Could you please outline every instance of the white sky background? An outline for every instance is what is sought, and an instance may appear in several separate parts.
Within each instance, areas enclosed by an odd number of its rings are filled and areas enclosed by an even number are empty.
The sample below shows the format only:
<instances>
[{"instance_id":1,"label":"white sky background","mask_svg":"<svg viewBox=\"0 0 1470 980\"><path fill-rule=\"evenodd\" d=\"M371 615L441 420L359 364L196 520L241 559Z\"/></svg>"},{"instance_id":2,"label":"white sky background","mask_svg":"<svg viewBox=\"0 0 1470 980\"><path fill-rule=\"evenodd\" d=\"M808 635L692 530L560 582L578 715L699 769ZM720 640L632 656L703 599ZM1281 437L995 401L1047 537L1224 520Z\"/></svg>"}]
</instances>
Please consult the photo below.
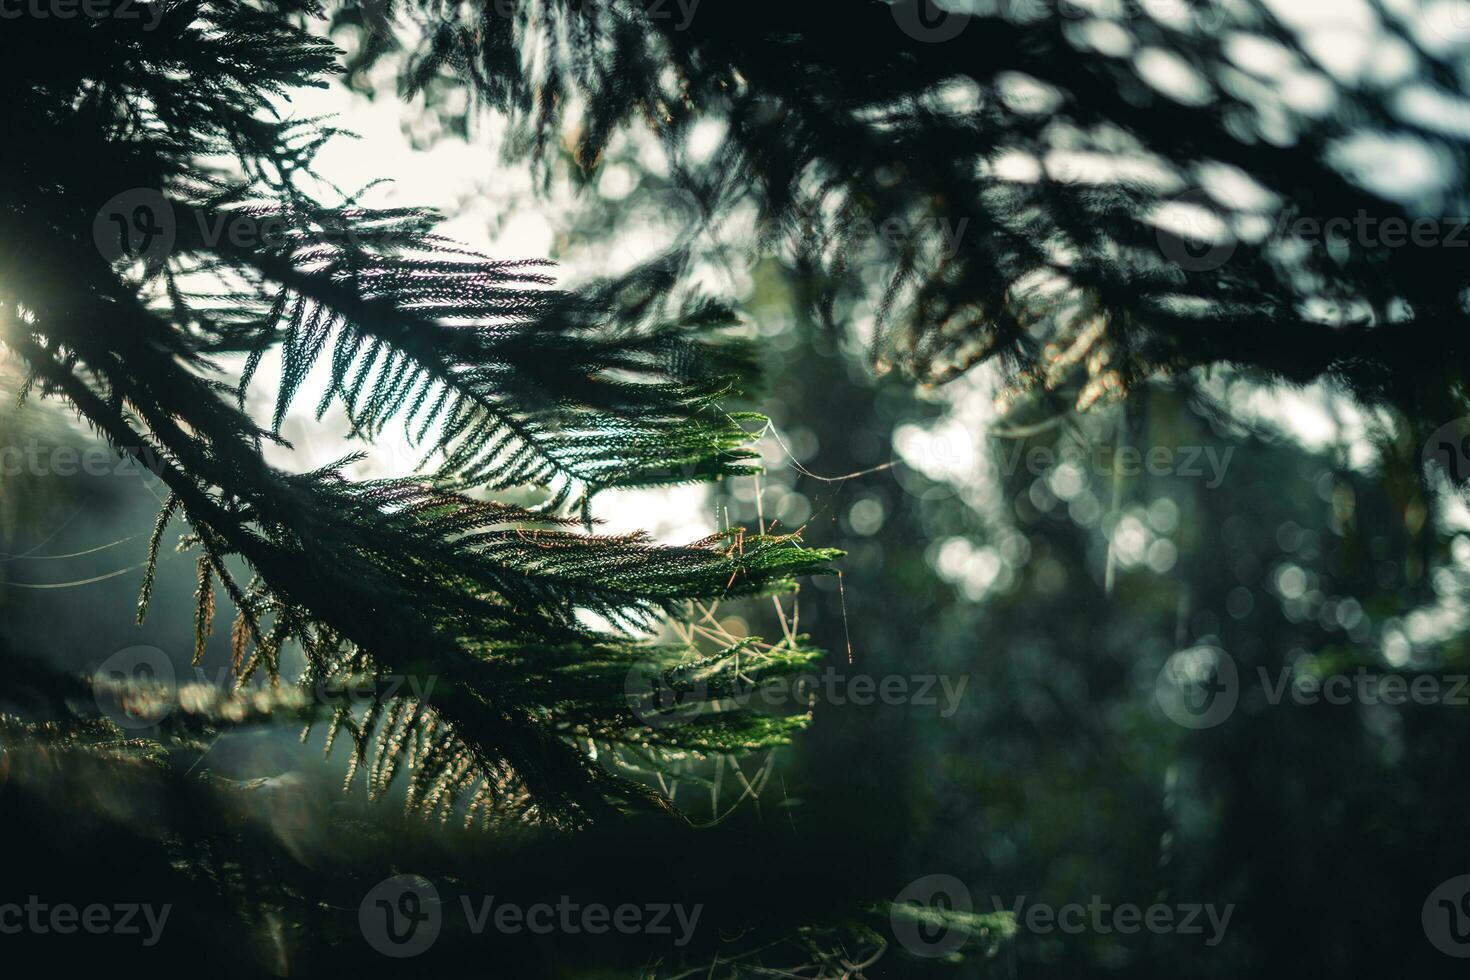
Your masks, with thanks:
<instances>
[{"instance_id":1,"label":"white sky background","mask_svg":"<svg viewBox=\"0 0 1470 980\"><path fill-rule=\"evenodd\" d=\"M440 233L496 259L547 258L564 220L557 216L572 204L566 188L557 188L551 201L536 198L527 167L501 165L496 137L499 120L482 113L468 140L449 135L423 150L412 146L411 127L420 124L421 108L395 98L391 66L378 66L385 73L379 90L387 94L372 101L335 82L327 89L298 89L283 110L297 117L333 115L332 123L361 137L333 139L315 160L320 174L351 195L374 180L388 180L371 190L361 202L368 207L434 207L445 217ZM407 475L424 454L408 445L401 425L390 425L372 446L344 438L349 423L336 402L320 422L313 417L328 367L324 360L298 394L282 430L297 452L271 452L272 463L299 471L319 466L358 450L368 450L370 458L348 472L362 478ZM717 523L706 486L690 486L660 490L607 492L596 498L595 513L609 533L645 529L669 544L696 540L714 531ZM249 407L256 418L269 420L279 377L279 352L263 361L251 388ZM580 269L569 263L554 271L562 283L593 277L604 269ZM351 43L346 36L334 38L340 44Z\"/></svg>"}]
</instances>

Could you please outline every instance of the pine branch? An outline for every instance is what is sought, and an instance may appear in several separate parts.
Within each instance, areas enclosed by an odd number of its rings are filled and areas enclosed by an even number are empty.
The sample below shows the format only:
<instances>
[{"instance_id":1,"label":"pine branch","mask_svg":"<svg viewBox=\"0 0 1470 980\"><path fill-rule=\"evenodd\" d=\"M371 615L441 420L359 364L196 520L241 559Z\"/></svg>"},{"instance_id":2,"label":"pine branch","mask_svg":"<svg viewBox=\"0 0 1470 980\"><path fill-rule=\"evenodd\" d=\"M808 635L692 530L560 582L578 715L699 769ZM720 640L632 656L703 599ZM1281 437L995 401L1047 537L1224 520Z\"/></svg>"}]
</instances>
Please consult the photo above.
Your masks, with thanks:
<instances>
[{"instance_id":1,"label":"pine branch","mask_svg":"<svg viewBox=\"0 0 1470 980\"><path fill-rule=\"evenodd\" d=\"M537 263L486 260L437 237L429 212L323 206L303 190L316 149L333 133L315 121L282 121L271 100L335 72L335 50L278 15L227 2L171 8L153 33L59 21L39 29L80 43L76 59L48 60L15 31L0 38L10 72L37 72L15 99L16 141L0 151L0 237L11 256L0 291L6 316L0 338L27 362L37 394L63 398L115 448L152 468L171 494L152 536L139 614L152 594L152 562L174 515L189 528L184 542L197 550L196 658L212 625L218 588L235 606L231 659L242 676L278 671L283 644L299 644L307 658L306 684L360 670L416 680L422 703L386 698L371 720L337 717L333 728L350 727L376 793L407 771L412 800L439 814L463 798L559 824L578 824L623 807L662 806L647 790L591 762L556 712L557 690L517 684L531 649L593 650L612 642L631 657L641 644L590 629L578 618L589 612L627 630L644 630L681 600L765 594L790 588L796 576L824 571L835 553L804 548L795 537L731 534L681 547L656 546L642 535L596 536L556 512L575 495L585 526L598 489L711 479L751 471L747 417L721 410L750 371L751 352L709 336L730 317L709 303L667 310L637 277L574 296L556 291ZM328 397L342 400L355 431L372 439L394 421L443 457L437 478L351 483L337 465L301 475L282 472L261 456L316 363L330 364ZM162 253L128 238L117 263L98 251L97 173L148 192L149 217L174 235ZM279 346L284 376L271 425L259 425L241 406L260 359ZM541 483L549 495L536 510L465 496L468 487L503 490ZM603 713L621 716L623 739L642 723L623 709L622 679L601 678ZM244 358L240 383L227 383L224 356ZM203 161L220 155L238 161L237 171L209 169ZM242 221L258 235L216 234ZM236 582L237 559L249 566L251 582Z\"/></svg>"},{"instance_id":2,"label":"pine branch","mask_svg":"<svg viewBox=\"0 0 1470 980\"><path fill-rule=\"evenodd\" d=\"M1466 203L1453 178L1417 199L1375 186L1334 156L1348 142L1368 134L1445 161L1464 159L1466 136L1409 109L1399 86L1346 80L1264 2L1185 5L1174 19L1093 16L1083 11L946 4L941 12L925 0L770 8L704 3L686 17L661 3L521 0L481 10L418 2L404 10L424 31L399 73L402 85L428 98L459 85L511 119L514 148L549 172L565 142L586 177L625 129L648 130L708 214L707 229L752 204L760 208L766 241L787 243L786 258L813 280L816 311L829 321L875 314L874 360L928 382L944 382L985 361L1009 374L1016 398L1036 388L1066 388L1083 407L1155 375L1223 362L1296 381L1331 376L1367 399L1387 399L1439 422L1452 414L1457 381L1470 367L1461 294L1470 282L1450 238ZM1457 54L1425 42L1424 10L1381 9L1368 29L1408 57L1422 90L1451 101L1466 94ZM1392 246L1353 233L1302 240L1292 228L1360 218L1380 229L1432 219L1435 243ZM1223 240L1168 231L1160 216L1168 207L1216 216L1228 254L1199 268L1182 256ZM698 123L719 121L724 135L712 153L689 151ZM1252 67L1246 51L1269 52L1274 68ZM1434 343L1435 359L1411 356L1420 337ZM359 72L387 53L374 48L353 68ZM843 23L844 44L831 43L834 17Z\"/></svg>"}]
</instances>

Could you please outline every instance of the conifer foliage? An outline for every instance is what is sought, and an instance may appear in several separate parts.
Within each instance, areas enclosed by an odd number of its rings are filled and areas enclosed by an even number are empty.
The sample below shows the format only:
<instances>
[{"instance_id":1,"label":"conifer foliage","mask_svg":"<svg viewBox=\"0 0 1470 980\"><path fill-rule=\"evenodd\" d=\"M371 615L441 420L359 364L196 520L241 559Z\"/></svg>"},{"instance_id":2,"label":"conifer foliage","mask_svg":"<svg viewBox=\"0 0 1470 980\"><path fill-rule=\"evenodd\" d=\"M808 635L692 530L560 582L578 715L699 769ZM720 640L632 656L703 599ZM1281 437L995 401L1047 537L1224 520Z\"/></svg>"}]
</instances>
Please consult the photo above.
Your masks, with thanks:
<instances>
[{"instance_id":1,"label":"conifer foliage","mask_svg":"<svg viewBox=\"0 0 1470 980\"><path fill-rule=\"evenodd\" d=\"M831 276L817 303L831 321L874 315L873 357L928 382L944 382L983 360L1003 366L1019 388L1068 388L1084 406L1149 378L1223 361L1301 383L1324 375L1442 422L1446 397L1465 367L1464 132L1450 117L1465 108L1465 33L1448 4L1372 2L1335 15L1332 7L1251 0L1162 2L955 0L806 3L505 0L487 4L398 4L409 54L401 84L431 101L447 87L464 86L518 121L519 150L550 164L565 143L580 167L592 172L617 133L629 125L654 132L711 225L755 206L765 237L795 243L790 256L806 273ZM393 47L381 34L359 59L366 65ZM1398 179L1361 161L1394 158ZM710 123L722 134L709 152Z\"/></svg>"},{"instance_id":2,"label":"conifer foliage","mask_svg":"<svg viewBox=\"0 0 1470 980\"><path fill-rule=\"evenodd\" d=\"M352 136L293 109L293 93L344 82L364 90L394 67L401 97L467 131L469 113L501 114L508 158L532 163L543 187L565 174L590 186L629 129L652 134L672 168L662 179L699 207L698 238L732 235L752 252L776 246L823 324L870 332L873 360L924 382L945 382L984 362L1003 368L1007 403L1054 390L1081 409L1148 381L1223 364L1294 383L1326 378L1431 426L1463 413L1470 275L1464 268L1467 40L1445 42L1417 0L1366 0L1385 58L1353 60L1313 40L1285 2L891 0L475 0L152 0L137 15L27 16L0 19L5 135L0 147L0 350L22 366L18 397L59 401L117 451L156 472L166 495L145 549L139 620L154 600L157 556L176 542L194 559L194 660L227 631L234 679L268 684L266 693L79 680L0 645L0 795L26 783L15 839L42 838L73 784L129 783L169 820L118 819L106 846L129 873L208 900L190 904L201 949L242 914L270 937L324 923L338 931L371 882L420 857L423 873L492 892L512 861L480 827L532 827L562 846L560 871L596 891L602 859L625 880L681 894L707 887L713 924L674 975L713 975L713 966L794 944L809 975L858 975L889 945L891 887L865 868L833 840L864 822L844 812L819 842L729 832L728 866L705 882L688 871L718 849L676 820L657 786L675 759L781 745L805 722L741 707L752 685L797 674L820 655L793 628L773 643L725 632L705 603L787 592L840 557L789 535L733 528L678 547L598 527L599 493L753 475L763 418L742 409L758 363L730 307L689 287L700 240L576 291L559 287L551 262L486 256L446 238L432 210L370 207L372 188L336 188L314 166L323 145ZM222 730L287 720L352 746L344 782L457 826L395 850L382 826L350 828L315 868L267 820L240 832L234 802L278 792L193 769ZM302 473L279 464L289 417L345 417L349 436L405 438L423 457L412 477L354 480L351 457ZM935 909L915 929L962 921L984 949L1008 935L1008 916ZM314 691L366 680L367 703L325 703ZM803 887L772 888L772 872L811 864L825 862ZM341 972L336 947L301 942L316 972ZM156 723L144 735L105 717L110 700ZM651 630L687 608L700 620L668 642ZM545 879L550 857L524 862L519 881ZM246 409L267 386L268 418ZM1362 163L1400 162L1388 179ZM50 854L26 867L50 877Z\"/></svg>"},{"instance_id":3,"label":"conifer foliage","mask_svg":"<svg viewBox=\"0 0 1470 980\"><path fill-rule=\"evenodd\" d=\"M0 170L0 238L6 258L0 289L0 339L29 371L21 395L61 398L118 451L148 461L169 493L153 534L139 617L148 609L155 557L179 519L197 556L196 656L201 654L221 595L237 612L230 636L237 676L276 676L285 644L299 645L307 664L303 685L359 674L422 678L425 703L381 698L365 719L341 710L331 724L354 737L371 785L381 790L401 771L411 771L410 801L446 816L455 806L566 825L657 802L652 793L587 759L588 737L639 744L654 736L624 695L632 667L692 653L650 645L618 627L644 628L681 602L789 590L796 576L826 570L831 553L804 548L795 537L732 532L682 547L658 546L641 534L596 534L590 505L597 492L751 473L750 432L760 420L727 410L750 375L750 352L718 335L731 313L702 299L673 303L643 274L573 294L558 290L544 262L490 260L443 239L428 211L371 209L319 179L312 158L335 129L289 111L293 90L328 84L339 69L340 51L301 25L325 12L299 0L270 5L192 0L149 8L156 17L9 20L0 36L0 60L10 96ZM396 424L425 452L421 477L354 483L338 464L304 474L280 470L263 457L314 367L330 378L315 413L341 403L355 433L371 439ZM258 424L242 407L263 358L279 354L283 368L271 425ZM731 744L781 739L787 727L729 711L703 725ZM612 624L613 632L589 628L587 613Z\"/></svg>"}]
</instances>

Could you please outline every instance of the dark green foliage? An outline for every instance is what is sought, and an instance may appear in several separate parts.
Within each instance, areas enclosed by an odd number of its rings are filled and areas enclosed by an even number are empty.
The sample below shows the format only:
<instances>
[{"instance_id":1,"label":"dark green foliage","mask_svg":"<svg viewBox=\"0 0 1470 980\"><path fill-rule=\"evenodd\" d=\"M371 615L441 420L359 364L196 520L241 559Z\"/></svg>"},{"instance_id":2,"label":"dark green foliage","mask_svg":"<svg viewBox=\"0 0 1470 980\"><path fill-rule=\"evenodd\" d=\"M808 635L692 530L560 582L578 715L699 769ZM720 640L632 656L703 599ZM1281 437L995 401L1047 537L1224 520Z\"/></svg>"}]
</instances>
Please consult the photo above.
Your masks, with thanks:
<instances>
[{"instance_id":1,"label":"dark green foliage","mask_svg":"<svg viewBox=\"0 0 1470 980\"><path fill-rule=\"evenodd\" d=\"M514 976L665 976L686 973L764 976L777 971L840 974L843 964L871 959L889 946L886 905L868 908L860 896L892 894L891 884L848 853L849 833L833 833L835 821L797 833L783 820L780 834L746 820L700 829L659 817L610 821L578 834L543 834L502 824L496 834L428 824L414 817L315 791L299 774L241 781L169 764L170 755L198 757L186 739L137 739L124 748L105 723L71 736L12 742L13 726L0 719L6 766L0 789L6 833L29 846L16 848L7 863L7 889L56 901L172 903L164 940L149 950L110 935L9 935L7 950L42 955L59 968L113 970L141 964L174 973L220 958L212 973L230 977L399 974L406 964L380 955L363 941L357 914L364 892L386 877L409 869L435 881L446 908L444 928L430 950L407 963L417 975L451 975L487 964ZM648 900L701 905L700 925L684 948L671 948L666 937L615 932L598 935L475 934L454 914L460 895L479 903L487 895L523 905L570 896L614 905ZM0 665L8 678L6 702L30 690L54 692L75 684L0 647ZM247 730L259 718L224 719L212 711L190 712L186 730L201 735ZM992 946L1005 930L990 915L975 948ZM771 869L803 870L773 889Z\"/></svg>"},{"instance_id":2,"label":"dark green foliage","mask_svg":"<svg viewBox=\"0 0 1470 980\"><path fill-rule=\"evenodd\" d=\"M375 791L412 768L412 793L428 810L448 813L458 800L565 825L652 801L650 792L592 762L566 738L579 728L635 743L643 726L627 706L623 681L634 662L665 650L588 628L578 617L589 612L617 626L644 629L679 602L788 590L797 575L824 571L832 552L804 549L793 536L723 535L682 547L657 546L641 535L591 535L591 499L599 490L711 479L752 471L746 426L761 420L725 410L751 372L749 352L713 333L732 317L707 301L666 302L646 274L567 295L537 263L490 261L441 238L429 212L320 204L311 159L333 129L279 111L299 86L324 84L337 70L338 52L282 15L321 13L313 4L282 3L277 11L228 2L166 6L156 30L126 19L8 21L0 49L13 97L6 111L10 137L0 155L0 240L6 253L2 340L30 370L23 389L61 398L117 449L152 465L169 495L154 532L139 616L152 595L152 564L175 516L187 523L184 545L197 550L196 662L221 601L236 611L231 637L237 676L276 675L287 643L305 653L305 686L363 674L420 678L424 701L376 699L366 719L339 712L333 727L350 730ZM311 369L321 360L330 372L317 415L340 399L356 433L371 439L393 422L441 460L431 477L353 484L335 467L298 475L270 466L263 457ZM152 195L151 217L172 247L111 262L93 235L109 197L138 189ZM261 428L242 409L261 357L279 348L284 369L271 428ZM759 744L782 735L762 719L732 720L721 745ZM542 487L537 507L492 502L472 493ZM561 681L594 651L619 669ZM255 235L210 234L243 222ZM570 719L558 714L562 701L581 705Z\"/></svg>"},{"instance_id":3,"label":"dark green foliage","mask_svg":"<svg viewBox=\"0 0 1470 980\"><path fill-rule=\"evenodd\" d=\"M949 718L924 707L820 704L786 781L802 787L807 807L857 814L878 839L896 842L865 857L905 867L910 876L945 870L970 886L978 909L1088 901L1213 901L1237 906L1223 943L1206 947L1200 936L1033 929L1022 914L998 972L1013 977L1238 978L1265 964L1270 975L1445 975L1451 961L1425 939L1420 911L1431 888L1461 871L1467 784L1451 775L1470 744L1465 697L1442 703L1267 699L1282 677L1389 676L1447 693L1466 673L1464 525L1455 496L1421 482L1420 449L1411 433L1371 422L1326 449L1299 444L1293 423L1243 425L1215 387L1149 385L1123 405L1054 419L1058 406L1030 405L976 440L1000 487L982 496L887 469L831 484L811 477L867 471L888 459L892 430L946 419L946 404L927 402L893 378L874 379L826 346L820 326L798 321L805 343L772 357L772 416L784 432L808 428L816 452L762 480L809 497L813 518L844 551L845 608L828 578L803 591L802 625L816 644L839 651L850 629L859 675L932 671L971 680L960 709ZM1236 658L1242 690L1233 716L1213 729L1185 730L1159 710L1159 668L1174 651L1215 644ZM1120 446L1233 453L1224 482L1116 466ZM1002 556L1003 575L977 598L935 554L952 540ZM1178 549L1169 568L1118 556L1118 528L1132 525ZM758 281L752 315L787 307L785 295ZM1405 659L1383 653L1416 620L1427 626ZM876 532L851 520L857 503L878 500L884 519ZM1291 599L1277 586L1282 570L1303 570L1308 592ZM919 976L914 964L895 957L879 963L874 976ZM755 503L730 496L732 517L755 521ZM1043 468L1015 462L1036 450L1049 461ZM1226 391L1260 390L1237 380Z\"/></svg>"},{"instance_id":4,"label":"dark green foliage","mask_svg":"<svg viewBox=\"0 0 1470 980\"><path fill-rule=\"evenodd\" d=\"M1464 104L1464 60L1454 43L1436 44L1433 4L1371 4L1370 49L1356 69L1330 32L1311 40L1262 2L1143 5L956 2L939 11L928 0L697 4L507 0L488 4L424 2L399 5L400 16L423 30L401 74L403 88L435 106L447 86L464 85L517 122L515 148L551 167L565 141L578 167L592 172L622 127L651 130L713 224L754 203L766 239L799 243L789 256L799 270L833 277L816 306L828 320L878 319L874 357L928 381L944 381L982 360L996 359L1021 386L1068 386L1084 406L1160 374L1226 361L1302 382L1326 374L1441 423L1467 363L1464 253L1446 244L1464 210L1465 134L1422 106ZM1437 190L1388 187L1341 152L1364 136L1431 159L1445 174ZM1435 243L1389 247L1375 235L1300 236L1282 223L1359 218L1377 227L1435 218ZM1224 233L1161 231L1160 211L1175 199L1216 217ZM697 123L713 121L725 128L713 152L691 150ZM1199 256L1213 243L1227 246L1227 257L1197 265L1176 255ZM389 49L378 43L363 54L364 66Z\"/></svg>"},{"instance_id":5,"label":"dark green foliage","mask_svg":"<svg viewBox=\"0 0 1470 980\"><path fill-rule=\"evenodd\" d=\"M430 211L364 207L367 190L323 187L312 160L334 127L289 112L291 92L401 56L402 91L441 113L454 86L488 107L511 117L509 154L589 187L627 129L649 128L673 166L655 181L691 193L708 235L729 221L752 251L779 244L813 322L874 330L874 359L935 383L990 360L1020 389L1058 389L1028 402L1015 432L1039 445L1102 427L1058 412L1221 363L1299 382L1325 376L1434 424L1453 414L1465 368L1465 269L1454 249L1350 240L1327 247L1251 232L1251 219L1410 219L1463 211L1464 132L1404 111L1412 84L1449 98L1465 92L1465 64L1378 3L1383 35L1409 53L1408 80L1344 79L1258 0L1171 21L981 4L951 40L925 41L899 25L916 3L753 4L538 0L392 2L336 11L337 26L359 25L349 58L315 35L329 12L313 2L164 3L156 30L130 20L6 19L0 38L8 139L0 149L0 342L25 365L20 393L63 401L112 446L158 471L166 496L149 543L139 616L154 602L156 563L178 529L190 562L196 663L225 615L235 689L88 684L0 651L0 807L9 840L47 842L6 868L15 885L95 894L98 878L188 906L182 969L207 955L244 975L383 969L359 941L355 903L387 874L429 874L445 894L687 896L709 907L709 930L677 955L649 941L508 940L494 949L452 929L414 969L427 975L491 963L506 974L853 975L892 945L884 900L939 866L1004 895L1220 898L1264 908L1207 967L1222 977L1265 962L1391 972L1419 956L1356 955L1355 942L1409 920L1455 842L1450 820L1465 804L1437 753L1458 751L1455 713L1268 711L1248 700L1228 726L1189 734L1149 724L1155 667L1182 644L1222 643L1247 667L1384 670L1378 651L1319 607L1272 593L1259 556L1285 563L1386 630L1453 591L1447 539L1434 538L1413 436L1401 434L1385 484L1337 470L1308 453L1256 445L1245 496L1111 480L1086 521L1060 505L1046 478L1007 474L989 516L957 503L924 507L876 484L909 396L853 383L843 363L785 365L786 407L816 433L810 481L813 517L849 532L859 671L977 671L969 716L941 723L881 710L820 733L801 764L840 772L768 800L738 772L765 821L751 829L718 810L726 756L780 747L823 705L752 711L751 689L796 677L849 635L846 604L771 643L723 632L711 603L786 591L836 557L787 534L730 530L678 548L596 529L597 493L752 474L759 417L738 411L760 351L725 337L732 310L680 288L697 245L572 293L557 288L547 263L494 261L442 238ZM264 455L321 378L316 419L339 407L363 440L401 429L425 456L416 478L354 483L344 461L306 474L273 467ZM284 720L315 734L372 801L402 803L410 819L307 792L299 775L233 781L200 764L219 739ZM1153 937L1023 938L1010 969L1177 975L1198 950ZM1450 175L1439 195L1388 191L1335 156L1365 132L1426 146ZM1115 561L1114 522L1167 496L1178 517L1182 585ZM933 575L922 542L962 538L1015 549L1007 585L968 606ZM118 261L98 239L116 195L144 191L169 245ZM1159 216L1177 198L1220 219L1230 255L1195 269ZM1214 444L1229 420L1195 399L1143 417L1185 422L1151 440ZM1239 54L1242 36L1329 93L1315 106ZM679 780L713 796L709 829L669 820ZM1401 672L1463 669L1459 623ZM98 717L110 698L167 719L141 737ZM275 356L283 367L268 424L243 409ZM856 492L880 503L882 541L850 524ZM1011 931L1004 915L981 915L970 950L986 952ZM670 614L693 625L671 639L640 636ZM875 976L941 968L896 955ZM313 696L347 686L370 694L346 705ZM1324 894L1354 906L1302 921ZM425 31L386 36L385 12ZM75 798L109 801L67 822ZM912 909L928 928L955 916ZM216 236L235 224L271 234Z\"/></svg>"}]
</instances>

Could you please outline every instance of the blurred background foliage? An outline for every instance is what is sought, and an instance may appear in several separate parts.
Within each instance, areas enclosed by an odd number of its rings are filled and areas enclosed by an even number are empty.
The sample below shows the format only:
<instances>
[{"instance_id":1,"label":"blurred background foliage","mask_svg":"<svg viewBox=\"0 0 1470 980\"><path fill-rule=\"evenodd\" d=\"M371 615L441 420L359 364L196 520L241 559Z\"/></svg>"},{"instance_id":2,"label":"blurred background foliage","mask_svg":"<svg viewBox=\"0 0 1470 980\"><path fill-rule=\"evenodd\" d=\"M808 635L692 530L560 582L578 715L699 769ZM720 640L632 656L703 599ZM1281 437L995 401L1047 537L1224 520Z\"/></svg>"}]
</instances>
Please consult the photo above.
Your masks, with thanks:
<instances>
[{"instance_id":1,"label":"blurred background foliage","mask_svg":"<svg viewBox=\"0 0 1470 980\"><path fill-rule=\"evenodd\" d=\"M1423 434L1390 413L1365 409L1325 384L1289 388L1225 369L1195 372L1078 415L1066 393L1036 394L997 412L1000 381L980 371L935 391L873 373L861 329L874 315L860 266L835 301L839 333L814 318L820 273L779 247L750 250L751 229L708 227L645 146L618 140L594 180L562 159L577 198L561 202L554 256L573 269L616 273L618 263L663 262L738 305L766 360L766 476L729 482L700 504L711 525L801 529L810 545L846 550L842 576L804 583L796 604L736 603L711 613L723 634L778 636L794 617L839 676L967 678L957 707L814 702L809 730L770 757L685 759L686 786L663 785L702 827L678 838L638 825L559 843L441 831L338 793L343 768L294 727L230 732L199 755L197 770L232 787L224 804L245 829L230 843L273 867L274 889L240 905L254 929L165 955L220 957L219 941L240 945L226 972L303 972L380 964L354 938L359 895L390 870L457 875L466 893L581 887L760 908L773 935L824 916L804 882L822 878L830 895L950 873L968 884L977 908L1089 901L1235 904L1224 942L1207 948L1204 935L1018 934L997 953L937 964L894 949L884 916L842 939L853 956L830 976L889 946L863 976L1234 977L1257 971L1336 976L1443 976L1446 962L1422 934L1419 909L1434 885L1465 870L1463 760L1470 746L1464 705L1272 703L1268 679L1366 671L1410 678L1468 673L1465 594L1470 578L1470 517L1456 492L1421 460ZM146 474L0 477L0 638L8 648L81 672L128 645L155 645L189 671L193 563L164 559L148 624L131 622L140 570L88 582L130 566L160 504ZM144 826L171 827L152 842L193 868L158 894L199 894L183 908L204 930L215 892L198 881L229 873L240 855L189 837L204 821L189 785L150 769L105 786L6 759L0 798L17 822L76 819L77 863L120 853L125 876ZM1165 716L1156 693L1170 655L1198 647L1225 651L1240 673L1239 706L1217 726L1190 730ZM484 954L508 975L626 975L656 956L647 946L525 941ZM4 445L94 443L42 405L14 411L14 374L5 375ZM425 145L472 129L454 92L434 92L404 125ZM1198 452L1201 474L1121 472L1117 451ZM50 854L20 855L6 874L17 883L87 877ZM465 936L446 938L413 969L449 968L484 948ZM340 882L340 897L327 908L302 909L305 878ZM212 636L202 669L207 680L227 679L228 639ZM717 943L686 951L684 965L726 976ZM632 518L611 495L598 509L621 522L662 516L642 497ZM760 962L794 968L811 951L789 943ZM540 203L504 202L496 221Z\"/></svg>"},{"instance_id":2,"label":"blurred background foliage","mask_svg":"<svg viewBox=\"0 0 1470 980\"><path fill-rule=\"evenodd\" d=\"M663 785L693 817L759 851L793 840L828 843L820 864L799 847L795 867L761 861L749 897L793 874L898 882L942 872L966 881L978 906L1084 901L1235 904L1225 941L1211 949L1200 935L1017 935L998 956L943 967L947 975L1233 977L1264 964L1350 976L1439 965L1419 926L1419 906L1436 883L1462 869L1461 818L1469 801L1456 765L1470 746L1461 705L1269 703L1279 672L1441 675L1467 671L1463 594L1470 577L1470 537L1459 501L1423 476L1419 446L1386 419L1369 419L1326 390L1280 392L1224 375L1148 389L1129 401L1079 416L1059 404L1026 403L995 419L984 379L928 393L872 374L858 345L801 316L804 279L771 256L743 268L746 326L767 340L767 475L723 485L707 504L713 522L803 531L810 543L846 550L842 577L809 582L779 616L769 603L722 606L714 615L728 635L778 635L794 612L837 675L968 678L951 715L934 705L814 702L811 728L773 758L689 761L686 786ZM140 571L62 590L23 587L89 579L126 566L136 547L54 559L147 531L159 504L146 474L5 478L3 636L10 645L80 672L127 645L155 644L189 670L191 563L163 560L154 614L141 629L130 621ZM320 744L298 745L296 728L228 734L201 757L201 769L222 781L267 781L272 804L242 810L294 875L331 863L372 868L367 852L348 859L328 839L346 818L381 834L400 819L338 795L342 761L320 762ZM1228 651L1240 671L1240 705L1221 725L1194 731L1168 720L1155 691L1168 656L1202 644ZM325 937L351 937L351 896L315 926L254 909L270 942L249 961L311 962ZM37 405L5 418L7 444L90 444L62 418ZM1201 450L1200 475L1120 474L1117 446ZM901 976L942 966L891 950L865 975ZM214 636L202 668L206 680L227 681L228 644ZM94 806L133 808L133 790L76 788ZM393 832L438 855L447 842L412 821ZM578 878L578 861L549 859L536 867L552 881ZM578 957L539 949L526 960L543 970ZM730 851L710 875L750 874ZM1332 421L1330 439L1304 437L1308 419ZM578 240L595 242L590 208L579 215ZM613 872L578 851L585 879ZM1206 459L1229 460L1217 486Z\"/></svg>"},{"instance_id":3,"label":"blurred background foliage","mask_svg":"<svg viewBox=\"0 0 1470 980\"><path fill-rule=\"evenodd\" d=\"M764 339L770 394L758 406L773 418L765 478L725 486L714 502L721 520L804 528L810 540L847 551L842 577L803 586L799 619L839 675L969 678L952 718L935 706L816 703L811 729L786 752L784 786L807 806L867 826L906 875L953 874L968 884L977 908L1088 901L1235 904L1235 914L1218 948L1192 935L1018 934L1004 953L1003 976L1234 976L1256 968L1341 976L1442 972L1447 962L1425 939L1419 913L1431 889L1463 869L1462 816L1470 800L1454 769L1470 743L1456 678L1467 672L1465 586L1470 583L1470 523L1460 493L1424 458L1425 434L1393 412L1365 407L1328 383L1292 386L1222 367L1188 374L1079 415L1064 391L1006 405L1003 382L983 371L936 390L874 375L860 335L830 329L812 316L822 284L780 250L741 255L695 217L672 235L689 279L741 287L748 329ZM1194 730L1172 722L1160 707L1160 675L1173 653L1194 649L1224 650L1239 672L1239 704L1220 725ZM1280 680L1359 673L1429 679L1450 703L1297 703ZM859 289L838 292L838 323L861 325L873 312ZM668 192L655 174L628 193L657 201ZM775 616L757 608L749 632L775 633ZM971 962L960 975L987 975L997 964Z\"/></svg>"}]
</instances>

